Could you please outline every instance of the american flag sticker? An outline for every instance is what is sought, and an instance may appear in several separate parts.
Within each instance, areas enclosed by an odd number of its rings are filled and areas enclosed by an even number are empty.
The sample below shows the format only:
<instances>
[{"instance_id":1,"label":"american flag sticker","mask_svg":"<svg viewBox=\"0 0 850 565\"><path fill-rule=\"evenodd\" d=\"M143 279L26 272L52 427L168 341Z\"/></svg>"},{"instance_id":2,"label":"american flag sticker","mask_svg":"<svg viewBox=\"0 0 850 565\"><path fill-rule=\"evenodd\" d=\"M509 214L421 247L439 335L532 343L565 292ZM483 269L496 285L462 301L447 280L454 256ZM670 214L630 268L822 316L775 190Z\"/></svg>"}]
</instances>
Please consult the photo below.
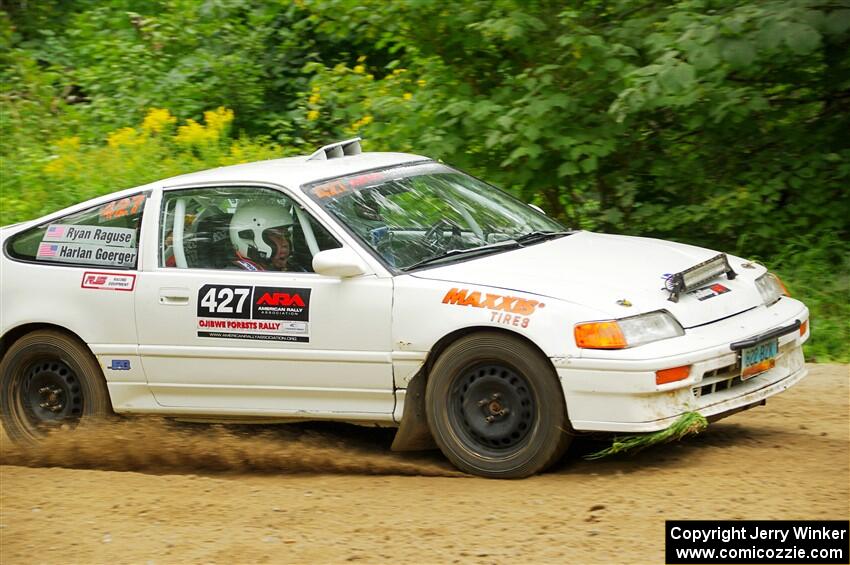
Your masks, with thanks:
<instances>
[{"instance_id":1,"label":"american flag sticker","mask_svg":"<svg viewBox=\"0 0 850 565\"><path fill-rule=\"evenodd\" d=\"M62 225L50 225L47 230L44 239L56 240L61 239L65 232L65 227Z\"/></svg>"},{"instance_id":2,"label":"american flag sticker","mask_svg":"<svg viewBox=\"0 0 850 565\"><path fill-rule=\"evenodd\" d=\"M60 246L58 244L40 243L37 253L37 258L47 258L54 257L57 255Z\"/></svg>"}]
</instances>

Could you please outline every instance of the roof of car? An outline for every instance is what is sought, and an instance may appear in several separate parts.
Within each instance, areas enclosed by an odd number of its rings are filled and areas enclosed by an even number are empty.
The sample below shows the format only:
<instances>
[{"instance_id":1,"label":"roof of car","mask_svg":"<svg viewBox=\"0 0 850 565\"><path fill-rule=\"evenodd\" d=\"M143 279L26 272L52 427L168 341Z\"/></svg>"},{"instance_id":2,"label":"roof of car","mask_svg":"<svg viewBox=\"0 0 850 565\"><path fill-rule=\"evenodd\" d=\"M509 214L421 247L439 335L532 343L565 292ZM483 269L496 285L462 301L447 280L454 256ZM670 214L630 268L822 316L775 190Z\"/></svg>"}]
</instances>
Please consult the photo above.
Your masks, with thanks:
<instances>
[{"instance_id":1,"label":"roof of car","mask_svg":"<svg viewBox=\"0 0 850 565\"><path fill-rule=\"evenodd\" d=\"M308 160L308 156L302 156L255 162L223 167L182 175L161 181L161 185L165 187L181 186L217 182L268 182L292 188L296 188L304 184L354 173L361 171L420 161L429 159L422 156L412 154L388 152L367 152L361 154L338 157L326 160Z\"/></svg>"}]
</instances>

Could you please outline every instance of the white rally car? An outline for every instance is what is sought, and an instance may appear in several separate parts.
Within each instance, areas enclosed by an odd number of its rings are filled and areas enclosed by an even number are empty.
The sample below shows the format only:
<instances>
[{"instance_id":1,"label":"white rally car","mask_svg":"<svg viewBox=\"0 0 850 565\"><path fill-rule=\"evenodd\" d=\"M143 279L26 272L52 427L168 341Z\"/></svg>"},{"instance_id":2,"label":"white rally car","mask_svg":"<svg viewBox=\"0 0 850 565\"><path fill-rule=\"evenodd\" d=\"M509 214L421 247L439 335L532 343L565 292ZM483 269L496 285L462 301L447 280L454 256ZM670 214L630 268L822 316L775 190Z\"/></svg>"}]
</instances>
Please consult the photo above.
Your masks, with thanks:
<instances>
[{"instance_id":1,"label":"white rally car","mask_svg":"<svg viewBox=\"0 0 850 565\"><path fill-rule=\"evenodd\" d=\"M207 421L266 422L325 419L398 427L394 449L417 449L436 444L460 469L486 477L521 477L543 470L563 453L575 431L648 432L664 429L688 410L717 418L761 403L806 375L801 345L808 337L808 312L763 266L703 248L657 240L570 230L498 189L438 162L408 153L361 153L358 139L325 146L312 155L241 165L195 173L104 196L0 232L2 249L0 335L0 396L4 429L16 441L34 441L49 429L113 413L155 414Z\"/></svg>"}]
</instances>

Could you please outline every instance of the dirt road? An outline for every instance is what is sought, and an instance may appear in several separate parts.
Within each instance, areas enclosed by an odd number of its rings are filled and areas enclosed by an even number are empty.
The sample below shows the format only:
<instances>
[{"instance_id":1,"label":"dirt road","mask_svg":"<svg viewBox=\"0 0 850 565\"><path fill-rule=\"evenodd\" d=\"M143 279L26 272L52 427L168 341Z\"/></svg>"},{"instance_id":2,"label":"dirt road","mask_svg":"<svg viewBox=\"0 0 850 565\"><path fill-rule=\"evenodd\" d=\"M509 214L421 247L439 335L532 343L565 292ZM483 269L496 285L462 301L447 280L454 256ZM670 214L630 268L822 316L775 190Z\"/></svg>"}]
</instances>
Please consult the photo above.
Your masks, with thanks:
<instances>
[{"instance_id":1,"label":"dirt road","mask_svg":"<svg viewBox=\"0 0 850 565\"><path fill-rule=\"evenodd\" d=\"M388 452L392 434L380 430L318 425L272 430L165 425L157 422L122 424L37 453L21 453L4 439L0 473L0 561L4 563L307 563L332 562L478 563L611 562L663 563L664 519L847 519L850 514L850 398L848 366L812 364L810 376L792 390L755 409L711 425L704 434L681 443L654 448L637 455L587 462L579 456L601 445L582 441L555 470L523 481L496 481L458 476L438 454L405 456Z\"/></svg>"}]
</instances>

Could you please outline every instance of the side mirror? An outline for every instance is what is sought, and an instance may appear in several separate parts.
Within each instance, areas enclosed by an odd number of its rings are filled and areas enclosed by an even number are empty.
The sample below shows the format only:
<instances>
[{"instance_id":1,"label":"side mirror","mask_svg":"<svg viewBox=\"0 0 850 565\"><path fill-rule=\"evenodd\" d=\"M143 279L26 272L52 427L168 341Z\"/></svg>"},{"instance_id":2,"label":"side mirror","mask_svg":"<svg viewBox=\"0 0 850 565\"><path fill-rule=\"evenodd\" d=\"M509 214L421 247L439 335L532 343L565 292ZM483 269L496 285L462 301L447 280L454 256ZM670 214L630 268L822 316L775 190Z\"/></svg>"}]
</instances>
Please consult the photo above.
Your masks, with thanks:
<instances>
[{"instance_id":1,"label":"side mirror","mask_svg":"<svg viewBox=\"0 0 850 565\"><path fill-rule=\"evenodd\" d=\"M315 272L322 275L345 278L357 276L368 272L368 268L359 256L351 250L346 248L338 248L319 252L313 258L312 265Z\"/></svg>"}]
</instances>

